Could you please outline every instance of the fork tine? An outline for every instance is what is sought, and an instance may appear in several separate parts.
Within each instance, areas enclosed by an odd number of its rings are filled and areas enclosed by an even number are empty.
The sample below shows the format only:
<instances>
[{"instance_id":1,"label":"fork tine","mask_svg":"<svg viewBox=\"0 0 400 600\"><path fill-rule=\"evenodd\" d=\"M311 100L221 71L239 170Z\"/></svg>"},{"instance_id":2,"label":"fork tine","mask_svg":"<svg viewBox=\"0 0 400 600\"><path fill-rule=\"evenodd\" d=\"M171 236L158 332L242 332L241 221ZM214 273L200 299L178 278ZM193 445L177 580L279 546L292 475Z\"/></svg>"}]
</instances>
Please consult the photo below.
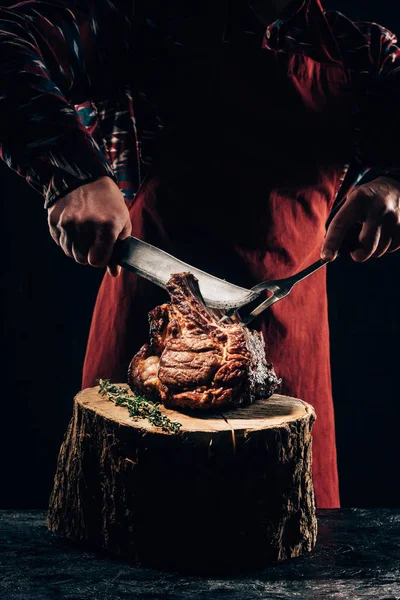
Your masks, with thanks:
<instances>
[{"instance_id":1,"label":"fork tine","mask_svg":"<svg viewBox=\"0 0 400 600\"><path fill-rule=\"evenodd\" d=\"M232 308L227 311L226 314L219 319L219 323L223 322L228 319L237 312L238 309Z\"/></svg>"},{"instance_id":2,"label":"fork tine","mask_svg":"<svg viewBox=\"0 0 400 600\"><path fill-rule=\"evenodd\" d=\"M273 294L269 298L262 302L256 307L246 316L241 316L242 322L246 325L249 323L266 309L275 303L283 298L283 297L288 294L280 295Z\"/></svg>"}]
</instances>

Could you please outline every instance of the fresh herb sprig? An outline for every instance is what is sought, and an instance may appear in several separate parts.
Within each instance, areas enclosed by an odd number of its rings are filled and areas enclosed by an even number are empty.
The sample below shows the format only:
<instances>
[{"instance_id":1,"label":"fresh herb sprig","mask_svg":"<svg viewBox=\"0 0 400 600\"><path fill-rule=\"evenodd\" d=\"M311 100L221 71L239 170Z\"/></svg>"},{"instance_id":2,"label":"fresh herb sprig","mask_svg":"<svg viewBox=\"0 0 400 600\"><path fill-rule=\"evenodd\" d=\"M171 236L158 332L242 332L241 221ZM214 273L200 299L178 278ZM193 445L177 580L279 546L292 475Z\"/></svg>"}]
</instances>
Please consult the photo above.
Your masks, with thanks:
<instances>
[{"instance_id":1,"label":"fresh herb sprig","mask_svg":"<svg viewBox=\"0 0 400 600\"><path fill-rule=\"evenodd\" d=\"M164 430L176 433L180 433L181 424L170 419L159 410L160 403L155 403L143 397L132 392L128 387L121 385L113 384L107 379L99 379L98 381L100 388L99 392L101 396L105 397L117 406L122 406L128 408L129 416L135 419L143 418L148 420L151 424Z\"/></svg>"}]
</instances>

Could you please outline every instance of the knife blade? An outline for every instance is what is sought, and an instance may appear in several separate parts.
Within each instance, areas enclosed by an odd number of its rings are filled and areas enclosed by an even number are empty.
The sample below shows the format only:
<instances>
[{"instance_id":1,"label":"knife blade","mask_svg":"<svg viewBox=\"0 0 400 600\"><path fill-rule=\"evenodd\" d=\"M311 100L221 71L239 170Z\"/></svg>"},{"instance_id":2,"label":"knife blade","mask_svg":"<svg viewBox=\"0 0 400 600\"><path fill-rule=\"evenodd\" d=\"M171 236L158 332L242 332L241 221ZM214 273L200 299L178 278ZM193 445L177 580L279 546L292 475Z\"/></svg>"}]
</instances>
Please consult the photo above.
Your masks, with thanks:
<instances>
[{"instance_id":1,"label":"knife blade","mask_svg":"<svg viewBox=\"0 0 400 600\"><path fill-rule=\"evenodd\" d=\"M134 273L149 280L165 289L170 276L175 273L190 272L198 279L200 291L207 306L223 310L238 308L256 299L260 294L241 287L209 274L178 259L164 251L135 237L131 236L123 240L118 240L115 245L112 261L113 262Z\"/></svg>"}]
</instances>

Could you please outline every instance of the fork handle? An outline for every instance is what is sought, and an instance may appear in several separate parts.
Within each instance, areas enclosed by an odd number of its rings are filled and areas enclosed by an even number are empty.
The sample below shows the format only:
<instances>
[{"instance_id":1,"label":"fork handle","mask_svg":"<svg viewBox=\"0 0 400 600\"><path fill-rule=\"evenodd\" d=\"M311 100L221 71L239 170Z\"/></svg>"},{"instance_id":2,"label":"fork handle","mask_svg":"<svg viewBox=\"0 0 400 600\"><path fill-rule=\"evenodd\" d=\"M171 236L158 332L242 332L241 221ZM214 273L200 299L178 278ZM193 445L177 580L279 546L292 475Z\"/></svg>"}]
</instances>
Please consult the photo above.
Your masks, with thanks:
<instances>
[{"instance_id":1,"label":"fork handle","mask_svg":"<svg viewBox=\"0 0 400 600\"><path fill-rule=\"evenodd\" d=\"M294 275L283 279L263 282L251 288L251 291L258 292L258 293L266 289L270 289L270 291L274 291L272 288L275 286L280 289L284 287L289 290L297 283L305 278L325 265L330 261L320 259L307 267L301 271Z\"/></svg>"}]
</instances>

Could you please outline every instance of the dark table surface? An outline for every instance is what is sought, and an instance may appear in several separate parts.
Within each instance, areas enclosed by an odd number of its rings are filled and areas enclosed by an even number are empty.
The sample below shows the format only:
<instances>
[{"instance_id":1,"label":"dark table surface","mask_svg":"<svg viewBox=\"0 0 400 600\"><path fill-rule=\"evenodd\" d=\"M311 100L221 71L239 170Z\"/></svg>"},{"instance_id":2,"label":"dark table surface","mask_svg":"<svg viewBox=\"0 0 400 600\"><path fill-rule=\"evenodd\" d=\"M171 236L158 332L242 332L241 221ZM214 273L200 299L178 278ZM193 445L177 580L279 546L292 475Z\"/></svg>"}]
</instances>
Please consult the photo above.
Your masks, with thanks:
<instances>
[{"instance_id":1,"label":"dark table surface","mask_svg":"<svg viewBox=\"0 0 400 600\"><path fill-rule=\"evenodd\" d=\"M116 600L134 598L141 600L218 600L296 600L343 599L400 600L400 509L341 509L319 511L319 530L318 543L313 553L251 573L238 573L222 576L192 576L140 567L73 547L46 530L44 511L0 511L0 598L6 600Z\"/></svg>"}]
</instances>

